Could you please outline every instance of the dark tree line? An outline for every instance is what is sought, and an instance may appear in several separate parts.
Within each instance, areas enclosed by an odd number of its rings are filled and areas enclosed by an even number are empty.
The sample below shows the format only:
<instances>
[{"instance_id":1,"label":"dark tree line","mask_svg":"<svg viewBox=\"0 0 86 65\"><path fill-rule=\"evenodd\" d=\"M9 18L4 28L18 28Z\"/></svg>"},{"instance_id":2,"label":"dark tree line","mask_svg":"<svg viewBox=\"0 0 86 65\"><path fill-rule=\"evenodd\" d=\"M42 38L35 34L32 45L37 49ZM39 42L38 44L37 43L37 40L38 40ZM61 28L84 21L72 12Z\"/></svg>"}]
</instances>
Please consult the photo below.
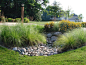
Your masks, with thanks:
<instances>
[{"instance_id":1,"label":"dark tree line","mask_svg":"<svg viewBox=\"0 0 86 65\"><path fill-rule=\"evenodd\" d=\"M20 18L21 16L21 4L24 4L24 17L27 17L31 20L37 20L37 21L41 20L41 15L43 18L42 13L43 11L47 13L47 15L50 15L54 17L55 20L56 18L57 17L62 17L62 16L66 17L66 18L71 16L70 12L72 11L69 9L66 11L62 10L62 8L58 5L60 5L59 2L54 1L53 5L51 5L47 6L44 10L43 6L46 6L49 1L47 0L0 0L1 11L2 15L3 17L3 15L8 18Z\"/></svg>"},{"instance_id":2,"label":"dark tree line","mask_svg":"<svg viewBox=\"0 0 86 65\"><path fill-rule=\"evenodd\" d=\"M41 14L41 10L42 12L43 10L42 6L45 6L48 2L48 0L0 0L1 12L2 10L1 14L2 12L2 16L3 14L4 16L10 18L8 17L13 18L17 18L21 17L21 5L23 2L24 6L24 11L25 9L24 13L25 17L27 16L32 20L39 20L35 18L40 17L36 14L40 14L39 15Z\"/></svg>"}]
</instances>

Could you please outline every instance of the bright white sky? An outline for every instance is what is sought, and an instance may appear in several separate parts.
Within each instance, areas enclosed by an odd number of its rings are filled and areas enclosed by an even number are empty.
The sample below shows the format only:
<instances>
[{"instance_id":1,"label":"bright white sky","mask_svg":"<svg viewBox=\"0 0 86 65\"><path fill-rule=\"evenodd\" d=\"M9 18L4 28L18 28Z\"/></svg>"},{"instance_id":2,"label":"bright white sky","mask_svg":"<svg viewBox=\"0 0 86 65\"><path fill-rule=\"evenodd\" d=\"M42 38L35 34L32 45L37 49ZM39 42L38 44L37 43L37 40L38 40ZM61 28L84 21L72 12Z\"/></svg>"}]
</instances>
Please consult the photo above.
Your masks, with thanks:
<instances>
[{"instance_id":1,"label":"bright white sky","mask_svg":"<svg viewBox=\"0 0 86 65\"><path fill-rule=\"evenodd\" d=\"M83 19L84 22L86 22L86 13L85 15L86 11L86 1L84 0L49 0L49 5L52 5L54 1L58 2L62 5L59 5L64 9L62 10L67 10L69 6L69 8L74 12L72 13L78 14L76 15L82 14L84 18Z\"/></svg>"}]
</instances>

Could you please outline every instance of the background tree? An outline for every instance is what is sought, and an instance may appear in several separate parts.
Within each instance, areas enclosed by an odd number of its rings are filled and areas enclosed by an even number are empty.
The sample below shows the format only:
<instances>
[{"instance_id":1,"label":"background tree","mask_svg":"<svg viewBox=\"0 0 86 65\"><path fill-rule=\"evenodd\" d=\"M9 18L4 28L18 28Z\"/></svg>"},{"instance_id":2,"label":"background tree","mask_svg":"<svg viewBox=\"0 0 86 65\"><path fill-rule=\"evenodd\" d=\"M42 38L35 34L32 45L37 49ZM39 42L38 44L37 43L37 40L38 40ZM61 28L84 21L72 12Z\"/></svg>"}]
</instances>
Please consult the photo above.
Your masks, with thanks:
<instances>
[{"instance_id":1,"label":"background tree","mask_svg":"<svg viewBox=\"0 0 86 65\"><path fill-rule=\"evenodd\" d=\"M67 20L72 17L73 17L74 14L71 12L73 12L68 6L68 9L63 11L62 10L62 14Z\"/></svg>"},{"instance_id":2,"label":"background tree","mask_svg":"<svg viewBox=\"0 0 86 65\"><path fill-rule=\"evenodd\" d=\"M81 23L82 21L83 15L81 14L79 14L78 17L80 21Z\"/></svg>"},{"instance_id":3,"label":"background tree","mask_svg":"<svg viewBox=\"0 0 86 65\"><path fill-rule=\"evenodd\" d=\"M21 13L21 9L20 6L21 8L21 3L25 3L27 1L25 0L20 1L22 0L0 0L0 4L2 13L2 15L9 17L13 17L11 18L15 17L13 18L18 17L19 17Z\"/></svg>"},{"instance_id":4,"label":"background tree","mask_svg":"<svg viewBox=\"0 0 86 65\"><path fill-rule=\"evenodd\" d=\"M63 9L59 6L60 4L55 1L54 0L53 6L51 6L49 5L46 9L48 14L54 16L54 20L56 20L56 17L60 17L61 13L61 9Z\"/></svg>"},{"instance_id":5,"label":"background tree","mask_svg":"<svg viewBox=\"0 0 86 65\"><path fill-rule=\"evenodd\" d=\"M42 14L40 10L39 12L34 15L34 20L37 21L41 21L42 20L41 15Z\"/></svg>"},{"instance_id":6,"label":"background tree","mask_svg":"<svg viewBox=\"0 0 86 65\"><path fill-rule=\"evenodd\" d=\"M45 6L48 2L48 0L0 0L0 4L2 13L2 16L4 11L4 15L8 17L14 18L19 17L21 17L21 5L22 3L26 5L24 7L25 9L25 13L24 11L25 16L29 16L29 18L34 18L31 20L35 20L36 19L35 16L40 10L43 10L42 6L44 5Z\"/></svg>"}]
</instances>

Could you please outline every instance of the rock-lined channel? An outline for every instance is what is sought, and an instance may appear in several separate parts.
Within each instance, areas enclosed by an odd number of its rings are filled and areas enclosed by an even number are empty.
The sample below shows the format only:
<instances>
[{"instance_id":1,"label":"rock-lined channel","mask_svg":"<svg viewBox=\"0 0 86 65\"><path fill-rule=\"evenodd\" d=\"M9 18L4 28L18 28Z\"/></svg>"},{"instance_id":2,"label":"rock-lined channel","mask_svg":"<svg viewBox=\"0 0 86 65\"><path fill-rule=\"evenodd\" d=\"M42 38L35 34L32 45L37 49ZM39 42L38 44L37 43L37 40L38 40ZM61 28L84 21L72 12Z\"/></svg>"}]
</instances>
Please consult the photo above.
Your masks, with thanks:
<instances>
[{"instance_id":1,"label":"rock-lined channel","mask_svg":"<svg viewBox=\"0 0 86 65\"><path fill-rule=\"evenodd\" d=\"M55 42L59 35L63 33L60 32L52 32L50 33L46 33L47 41L47 45L40 45L36 46L22 47L23 48L19 47L14 47L13 50L18 52L23 55L34 56L48 56L56 54L58 54L58 48L55 47L55 48L52 47L54 42Z\"/></svg>"},{"instance_id":2,"label":"rock-lined channel","mask_svg":"<svg viewBox=\"0 0 86 65\"><path fill-rule=\"evenodd\" d=\"M63 33L60 32L53 32L49 33L46 33L47 41L47 45L52 47L54 42L59 38L57 37Z\"/></svg>"},{"instance_id":3,"label":"rock-lined channel","mask_svg":"<svg viewBox=\"0 0 86 65\"><path fill-rule=\"evenodd\" d=\"M23 55L34 56L48 56L56 54L58 54L57 50L59 49L55 48L54 48L46 46L37 46L39 47L33 46L35 47L27 47L23 48L15 47L12 49L18 52Z\"/></svg>"}]
</instances>

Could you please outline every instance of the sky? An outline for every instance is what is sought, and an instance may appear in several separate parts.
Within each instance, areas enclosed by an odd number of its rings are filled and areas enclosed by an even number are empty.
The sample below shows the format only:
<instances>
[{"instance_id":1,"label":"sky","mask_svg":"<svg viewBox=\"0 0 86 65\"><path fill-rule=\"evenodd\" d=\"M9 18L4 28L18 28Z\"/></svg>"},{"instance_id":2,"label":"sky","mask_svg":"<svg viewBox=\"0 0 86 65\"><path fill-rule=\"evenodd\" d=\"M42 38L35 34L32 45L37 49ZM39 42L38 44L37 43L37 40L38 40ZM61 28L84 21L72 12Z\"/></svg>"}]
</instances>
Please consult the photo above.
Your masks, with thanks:
<instances>
[{"instance_id":1,"label":"sky","mask_svg":"<svg viewBox=\"0 0 86 65\"><path fill-rule=\"evenodd\" d=\"M84 0L49 0L49 5L52 5L54 1L58 2L62 5L59 6L61 6L63 10L67 10L68 8L68 7L72 10L70 11L74 11L72 12L78 15L81 14L83 15L83 21L86 22L86 8L85 10L86 6L86 1Z\"/></svg>"}]
</instances>

